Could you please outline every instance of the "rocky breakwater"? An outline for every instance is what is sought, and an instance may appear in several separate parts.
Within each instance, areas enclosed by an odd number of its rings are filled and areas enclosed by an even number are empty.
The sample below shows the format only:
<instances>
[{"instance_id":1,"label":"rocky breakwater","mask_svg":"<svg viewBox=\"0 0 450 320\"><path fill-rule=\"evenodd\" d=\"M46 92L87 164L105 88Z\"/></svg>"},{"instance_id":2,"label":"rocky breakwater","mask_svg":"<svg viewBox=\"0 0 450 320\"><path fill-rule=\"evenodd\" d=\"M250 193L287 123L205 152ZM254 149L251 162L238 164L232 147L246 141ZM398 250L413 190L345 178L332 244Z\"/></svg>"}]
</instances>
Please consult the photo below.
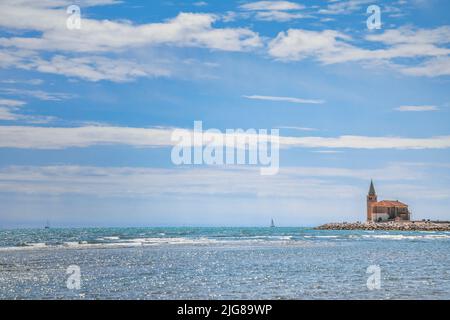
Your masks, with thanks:
<instances>
[{"instance_id":1,"label":"rocky breakwater","mask_svg":"<svg viewBox=\"0 0 450 320\"><path fill-rule=\"evenodd\" d=\"M409 231L450 231L450 222L430 221L412 221L394 222L365 222L363 223L359 222L349 223L345 222L339 223L331 223L325 224L315 228L315 229L320 230L386 230Z\"/></svg>"}]
</instances>

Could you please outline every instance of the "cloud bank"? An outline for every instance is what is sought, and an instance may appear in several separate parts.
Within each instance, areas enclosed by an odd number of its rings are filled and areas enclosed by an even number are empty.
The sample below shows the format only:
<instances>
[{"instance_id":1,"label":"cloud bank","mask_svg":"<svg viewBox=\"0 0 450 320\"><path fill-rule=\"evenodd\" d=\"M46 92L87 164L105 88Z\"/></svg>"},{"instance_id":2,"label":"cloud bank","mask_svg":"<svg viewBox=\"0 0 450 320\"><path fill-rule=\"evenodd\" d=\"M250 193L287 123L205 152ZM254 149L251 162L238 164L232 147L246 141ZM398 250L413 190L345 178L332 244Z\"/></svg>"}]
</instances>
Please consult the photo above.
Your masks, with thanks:
<instances>
[{"instance_id":1,"label":"cloud bank","mask_svg":"<svg viewBox=\"0 0 450 320\"><path fill-rule=\"evenodd\" d=\"M0 126L0 148L43 149L62 149L76 147L86 147L98 145L126 145L139 148L168 147L175 146L178 142L171 140L172 133L176 130L187 135L194 134L191 130L179 128L141 128L102 126L66 127L11 126L10 126ZM280 148L332 148L337 149L342 148L361 149L450 149L450 136L442 136L423 138L385 137L378 137L347 135L335 137L306 136L302 137L280 136ZM203 144L205 145L217 135L224 135L221 133L208 133L204 135ZM242 133L235 136L243 135L248 139L256 139L253 134ZM264 138L269 140L269 135ZM225 140L223 136L221 140Z\"/></svg>"}]
</instances>

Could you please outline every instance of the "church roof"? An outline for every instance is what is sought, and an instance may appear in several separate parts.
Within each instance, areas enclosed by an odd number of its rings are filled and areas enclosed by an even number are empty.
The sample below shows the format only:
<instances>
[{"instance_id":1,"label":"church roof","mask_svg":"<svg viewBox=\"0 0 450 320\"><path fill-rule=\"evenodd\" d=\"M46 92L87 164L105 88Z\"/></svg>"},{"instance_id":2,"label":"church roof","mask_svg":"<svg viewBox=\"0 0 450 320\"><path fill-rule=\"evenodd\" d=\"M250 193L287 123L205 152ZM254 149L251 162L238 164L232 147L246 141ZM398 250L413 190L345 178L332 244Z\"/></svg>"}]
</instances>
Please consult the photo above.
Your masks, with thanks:
<instances>
[{"instance_id":1,"label":"church roof","mask_svg":"<svg viewBox=\"0 0 450 320\"><path fill-rule=\"evenodd\" d=\"M369 192L370 197L371 196L375 196L376 194L375 190L372 179L371 182Z\"/></svg>"},{"instance_id":2,"label":"church roof","mask_svg":"<svg viewBox=\"0 0 450 320\"><path fill-rule=\"evenodd\" d=\"M407 205L399 201L395 200L384 200L382 201L377 202L373 205L377 206L390 207L407 207Z\"/></svg>"}]
</instances>

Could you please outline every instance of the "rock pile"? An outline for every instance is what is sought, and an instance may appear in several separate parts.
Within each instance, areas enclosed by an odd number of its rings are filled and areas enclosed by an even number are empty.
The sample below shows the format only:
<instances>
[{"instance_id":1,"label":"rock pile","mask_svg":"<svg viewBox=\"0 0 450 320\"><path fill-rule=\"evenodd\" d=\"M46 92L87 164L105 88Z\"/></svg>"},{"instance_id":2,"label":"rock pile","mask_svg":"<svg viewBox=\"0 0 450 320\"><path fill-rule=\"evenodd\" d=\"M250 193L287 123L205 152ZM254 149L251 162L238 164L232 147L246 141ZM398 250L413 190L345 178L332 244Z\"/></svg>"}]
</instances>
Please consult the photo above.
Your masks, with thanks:
<instances>
[{"instance_id":1,"label":"rock pile","mask_svg":"<svg viewBox=\"0 0 450 320\"><path fill-rule=\"evenodd\" d=\"M339 223L331 223L325 224L315 228L315 229L320 230L387 230L410 231L450 231L450 222L424 221L406 221L396 222L390 221L388 222L365 222L363 223L359 222L349 223L345 222Z\"/></svg>"}]
</instances>

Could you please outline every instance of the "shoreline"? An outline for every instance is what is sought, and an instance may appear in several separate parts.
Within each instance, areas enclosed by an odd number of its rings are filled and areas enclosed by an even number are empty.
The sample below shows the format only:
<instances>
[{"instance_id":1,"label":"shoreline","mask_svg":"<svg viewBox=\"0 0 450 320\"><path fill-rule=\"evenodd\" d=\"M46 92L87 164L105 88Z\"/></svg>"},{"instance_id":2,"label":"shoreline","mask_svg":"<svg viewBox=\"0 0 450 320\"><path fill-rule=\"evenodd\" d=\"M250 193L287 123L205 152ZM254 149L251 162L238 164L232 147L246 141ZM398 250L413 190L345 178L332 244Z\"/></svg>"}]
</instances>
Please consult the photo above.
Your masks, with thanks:
<instances>
[{"instance_id":1,"label":"shoreline","mask_svg":"<svg viewBox=\"0 0 450 320\"><path fill-rule=\"evenodd\" d=\"M395 231L450 231L450 221L444 221L441 222L437 221L406 221L398 222L391 221L387 222L355 222L349 223L345 222L337 223L330 223L324 224L314 228L316 230L372 230Z\"/></svg>"}]
</instances>

